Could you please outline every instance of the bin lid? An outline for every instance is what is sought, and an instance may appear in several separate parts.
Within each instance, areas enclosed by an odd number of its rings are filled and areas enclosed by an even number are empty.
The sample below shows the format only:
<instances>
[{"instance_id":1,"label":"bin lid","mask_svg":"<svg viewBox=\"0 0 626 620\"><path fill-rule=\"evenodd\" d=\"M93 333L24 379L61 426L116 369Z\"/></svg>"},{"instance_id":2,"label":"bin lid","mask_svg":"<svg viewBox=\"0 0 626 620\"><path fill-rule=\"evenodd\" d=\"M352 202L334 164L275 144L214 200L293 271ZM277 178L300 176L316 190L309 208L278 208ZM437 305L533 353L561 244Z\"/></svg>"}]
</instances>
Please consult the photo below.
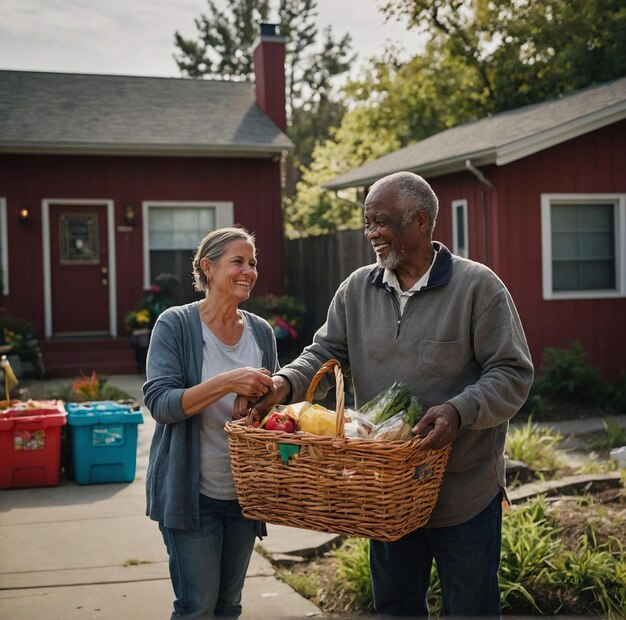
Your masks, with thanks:
<instances>
[{"instance_id":1,"label":"bin lid","mask_svg":"<svg viewBox=\"0 0 626 620\"><path fill-rule=\"evenodd\" d=\"M31 417L54 416L60 415L65 416L66 412L63 401L57 400L36 400L30 399L27 401L13 401L9 407L0 411L0 418L4 419L22 417Z\"/></svg>"},{"instance_id":2,"label":"bin lid","mask_svg":"<svg viewBox=\"0 0 626 620\"><path fill-rule=\"evenodd\" d=\"M29 429L38 428L46 428L65 425L67 421L67 415L62 406L60 408L54 409L26 409L6 410L0 413L0 431L5 431L17 428L25 428Z\"/></svg>"},{"instance_id":3,"label":"bin lid","mask_svg":"<svg viewBox=\"0 0 626 620\"><path fill-rule=\"evenodd\" d=\"M138 404L132 404L120 403L113 401L92 401L83 403L67 403L66 406L68 417L68 424L73 425L89 425L101 423L134 423L138 424L143 423L143 417Z\"/></svg>"}]
</instances>

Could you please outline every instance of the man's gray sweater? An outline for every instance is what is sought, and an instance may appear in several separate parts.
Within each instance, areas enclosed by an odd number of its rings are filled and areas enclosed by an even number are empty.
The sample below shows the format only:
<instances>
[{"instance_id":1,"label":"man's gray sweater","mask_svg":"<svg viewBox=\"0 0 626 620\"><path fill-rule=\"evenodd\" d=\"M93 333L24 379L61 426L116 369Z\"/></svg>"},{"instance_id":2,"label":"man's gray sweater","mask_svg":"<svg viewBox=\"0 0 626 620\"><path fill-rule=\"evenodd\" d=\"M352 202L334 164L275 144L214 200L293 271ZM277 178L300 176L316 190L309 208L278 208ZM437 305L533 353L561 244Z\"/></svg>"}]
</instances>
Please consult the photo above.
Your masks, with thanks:
<instances>
[{"instance_id":1,"label":"man's gray sweater","mask_svg":"<svg viewBox=\"0 0 626 620\"><path fill-rule=\"evenodd\" d=\"M508 423L525 402L533 380L533 366L522 326L512 298L501 280L486 266L451 254L445 246L435 243L438 252L427 285L409 299L401 317L396 295L383 281L383 268L373 265L359 268L340 285L330 305L326 322L315 335L313 341L296 360L279 371L292 383L294 402L302 401L312 377L324 361L335 357L352 380L357 408L397 381L405 382L422 405L424 412L433 405L451 403L461 415L461 428L455 440L436 506L426 527L444 527L463 523L482 511L505 485L504 446ZM331 378L320 383L322 392L329 388Z\"/></svg>"}]
</instances>

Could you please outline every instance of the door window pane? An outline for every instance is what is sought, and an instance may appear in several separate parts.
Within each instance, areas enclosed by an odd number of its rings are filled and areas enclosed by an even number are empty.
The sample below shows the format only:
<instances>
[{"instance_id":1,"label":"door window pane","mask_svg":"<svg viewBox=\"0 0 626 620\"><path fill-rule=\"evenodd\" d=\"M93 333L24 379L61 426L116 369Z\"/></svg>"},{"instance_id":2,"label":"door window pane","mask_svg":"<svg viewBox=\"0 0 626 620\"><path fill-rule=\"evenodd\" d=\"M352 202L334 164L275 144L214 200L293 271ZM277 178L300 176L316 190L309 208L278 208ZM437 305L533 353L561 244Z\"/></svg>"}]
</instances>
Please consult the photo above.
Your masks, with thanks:
<instances>
[{"instance_id":1,"label":"door window pane","mask_svg":"<svg viewBox=\"0 0 626 620\"><path fill-rule=\"evenodd\" d=\"M99 258L98 218L96 214L60 214L60 248L61 252L60 259L61 264L99 264Z\"/></svg>"}]
</instances>

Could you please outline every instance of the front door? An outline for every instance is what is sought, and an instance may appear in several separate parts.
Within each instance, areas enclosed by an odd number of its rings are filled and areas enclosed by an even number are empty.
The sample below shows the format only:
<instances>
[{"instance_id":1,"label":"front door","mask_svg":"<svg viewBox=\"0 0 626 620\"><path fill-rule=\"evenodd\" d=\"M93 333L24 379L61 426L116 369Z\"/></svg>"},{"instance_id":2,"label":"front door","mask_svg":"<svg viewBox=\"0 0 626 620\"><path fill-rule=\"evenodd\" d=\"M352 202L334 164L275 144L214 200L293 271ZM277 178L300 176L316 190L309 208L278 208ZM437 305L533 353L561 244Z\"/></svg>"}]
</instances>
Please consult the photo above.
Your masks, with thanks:
<instances>
[{"instance_id":1,"label":"front door","mask_svg":"<svg viewBox=\"0 0 626 620\"><path fill-rule=\"evenodd\" d=\"M71 201L49 203L49 320L49 335L58 337L69 336L95 336L111 334L110 309L111 262L109 255L109 233L107 227L107 202L97 203Z\"/></svg>"}]
</instances>

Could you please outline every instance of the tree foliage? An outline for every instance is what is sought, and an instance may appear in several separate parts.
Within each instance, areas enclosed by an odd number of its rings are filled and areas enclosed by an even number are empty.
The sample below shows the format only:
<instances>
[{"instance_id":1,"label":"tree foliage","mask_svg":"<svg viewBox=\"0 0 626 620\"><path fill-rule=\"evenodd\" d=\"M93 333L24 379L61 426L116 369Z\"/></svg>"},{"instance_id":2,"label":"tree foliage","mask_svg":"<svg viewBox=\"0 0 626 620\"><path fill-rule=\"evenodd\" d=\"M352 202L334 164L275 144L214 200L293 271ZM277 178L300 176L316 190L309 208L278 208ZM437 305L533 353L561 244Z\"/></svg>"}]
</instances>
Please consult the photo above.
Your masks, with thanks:
<instances>
[{"instance_id":1,"label":"tree foliage","mask_svg":"<svg viewBox=\"0 0 626 620\"><path fill-rule=\"evenodd\" d=\"M388 50L381 58L371 60L365 75L345 86L345 98L348 109L338 130L315 150L312 165L302 173L302 180L287 212L296 235L304 222L315 223L323 218L323 231L330 231L355 223L360 227L360 218L332 207L338 199L318 187L335 176L403 146L457 125L494 113L548 99L626 74L626 6L622 0L388 0L380 7L388 19L400 19L428 39L423 52L406 62L400 62L394 50ZM332 220L333 214L345 219Z\"/></svg>"},{"instance_id":2,"label":"tree foliage","mask_svg":"<svg viewBox=\"0 0 626 620\"><path fill-rule=\"evenodd\" d=\"M329 127L340 123L345 107L339 98L335 81L349 69L355 57L351 53L351 39L349 33L337 39L329 26L320 33L317 24L317 0L280 0L278 10L280 34L287 39L285 65L288 132L296 146L295 157L296 165L309 165L315 141L326 139ZM267 21L270 13L270 0L227 0L224 8L220 9L214 0L207 0L208 12L194 20L198 33L197 39L185 39L179 32L175 32L175 44L178 50L174 57L183 75L196 78L205 77L216 79L253 80L254 76L252 57L253 45L258 35L258 22Z\"/></svg>"},{"instance_id":3,"label":"tree foliage","mask_svg":"<svg viewBox=\"0 0 626 620\"><path fill-rule=\"evenodd\" d=\"M485 102L486 112L500 111L548 99L555 96L624 75L626 71L626 6L622 0L388 0L382 9L386 15L407 20L410 27L430 35L432 43L447 54L473 70L477 87L486 94Z\"/></svg>"},{"instance_id":4,"label":"tree foliage","mask_svg":"<svg viewBox=\"0 0 626 620\"><path fill-rule=\"evenodd\" d=\"M173 56L182 74L193 78L206 77L217 79L243 79L252 80L253 70L251 50L258 33L258 22L267 21L270 10L270 0L226 0L226 7L221 11L214 0L207 0L208 14L202 14L194 20L199 36L198 40L186 39L176 30L175 35L175 44L179 51Z\"/></svg>"}]
</instances>

